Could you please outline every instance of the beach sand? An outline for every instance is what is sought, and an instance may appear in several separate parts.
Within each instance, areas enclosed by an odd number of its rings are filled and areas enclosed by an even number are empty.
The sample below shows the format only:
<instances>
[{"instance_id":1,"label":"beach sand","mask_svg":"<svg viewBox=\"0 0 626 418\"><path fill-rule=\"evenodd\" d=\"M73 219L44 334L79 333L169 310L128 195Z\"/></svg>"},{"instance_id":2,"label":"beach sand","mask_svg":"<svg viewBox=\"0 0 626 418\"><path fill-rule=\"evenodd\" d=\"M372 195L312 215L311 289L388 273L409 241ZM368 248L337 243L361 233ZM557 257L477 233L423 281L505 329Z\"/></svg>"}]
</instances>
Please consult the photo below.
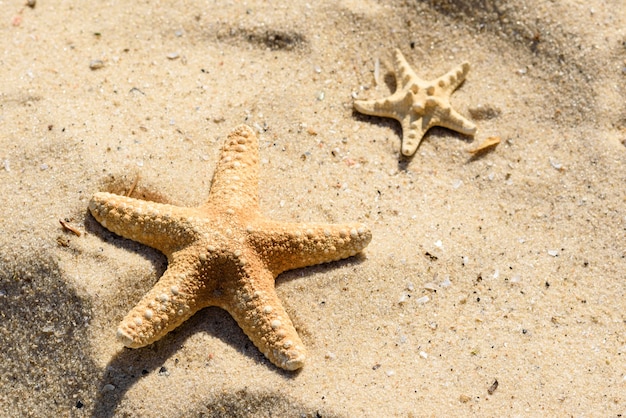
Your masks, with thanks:
<instances>
[{"instance_id":1,"label":"beach sand","mask_svg":"<svg viewBox=\"0 0 626 418\"><path fill-rule=\"evenodd\" d=\"M5 416L175 417L318 416L618 416L626 414L626 12L621 1L517 2L499 0L283 2L100 2L38 1L33 9L20 0L0 2L0 298L0 415ZM260 197L262 213L276 220L304 222L366 222L374 237L361 256L284 273L277 278L277 291L308 350L307 364L297 373L279 370L262 355L225 311L208 307L152 346L127 350L114 338L117 324L168 267L160 252L109 233L88 214L88 201L95 192L108 191L188 206L199 205L207 196L224 137L241 122L253 127L260 139ZM474 139L442 128L431 128L412 159L400 156L401 128L395 120L361 115L353 110L353 99L386 97L395 86L388 69L394 48L399 48L418 75L432 80L467 59L472 66L465 82L452 96L452 106L479 127ZM498 146L474 156L467 152L492 135L502 138ZM80 230L81 237L61 227L59 219Z\"/></svg>"}]
</instances>

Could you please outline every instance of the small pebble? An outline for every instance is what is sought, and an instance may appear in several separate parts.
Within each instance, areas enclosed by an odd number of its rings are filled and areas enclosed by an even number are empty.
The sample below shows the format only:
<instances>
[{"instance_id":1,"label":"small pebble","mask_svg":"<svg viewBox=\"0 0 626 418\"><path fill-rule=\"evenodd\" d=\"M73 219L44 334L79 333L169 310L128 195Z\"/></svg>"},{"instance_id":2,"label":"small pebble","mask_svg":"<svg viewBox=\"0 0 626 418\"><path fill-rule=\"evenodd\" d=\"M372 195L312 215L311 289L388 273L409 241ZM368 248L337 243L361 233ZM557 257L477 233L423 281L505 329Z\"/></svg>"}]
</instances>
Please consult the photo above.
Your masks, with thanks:
<instances>
[{"instance_id":1,"label":"small pebble","mask_svg":"<svg viewBox=\"0 0 626 418\"><path fill-rule=\"evenodd\" d=\"M426 352L422 351L419 352L420 357L425 358L423 359L427 359L428 358L428 354Z\"/></svg>"},{"instance_id":2,"label":"small pebble","mask_svg":"<svg viewBox=\"0 0 626 418\"><path fill-rule=\"evenodd\" d=\"M551 166L557 170L561 170L563 169L563 165L559 162L550 158L550 162Z\"/></svg>"},{"instance_id":3,"label":"small pebble","mask_svg":"<svg viewBox=\"0 0 626 418\"><path fill-rule=\"evenodd\" d=\"M437 286L433 283L429 282L424 284L424 289L432 291L436 291L437 290Z\"/></svg>"},{"instance_id":4,"label":"small pebble","mask_svg":"<svg viewBox=\"0 0 626 418\"><path fill-rule=\"evenodd\" d=\"M100 69L104 67L104 62L101 60L93 60L89 62L89 67L91 70L95 70Z\"/></svg>"},{"instance_id":5,"label":"small pebble","mask_svg":"<svg viewBox=\"0 0 626 418\"><path fill-rule=\"evenodd\" d=\"M495 118L500 116L502 112L500 108L493 106L485 104L481 104L469 108L468 111L470 115L473 119L480 120L486 120Z\"/></svg>"},{"instance_id":6,"label":"small pebble","mask_svg":"<svg viewBox=\"0 0 626 418\"><path fill-rule=\"evenodd\" d=\"M171 52L166 55L166 57L170 60L174 60L179 58L179 53L177 52Z\"/></svg>"},{"instance_id":7,"label":"small pebble","mask_svg":"<svg viewBox=\"0 0 626 418\"><path fill-rule=\"evenodd\" d=\"M115 386L112 384L107 384L103 386L102 391L103 392L109 392L115 390Z\"/></svg>"},{"instance_id":8,"label":"small pebble","mask_svg":"<svg viewBox=\"0 0 626 418\"><path fill-rule=\"evenodd\" d=\"M420 304L424 304L428 302L431 299L428 296L424 296L419 298L416 300L416 303Z\"/></svg>"},{"instance_id":9,"label":"small pebble","mask_svg":"<svg viewBox=\"0 0 626 418\"><path fill-rule=\"evenodd\" d=\"M547 252L550 256L557 257L559 253L558 250L548 250Z\"/></svg>"},{"instance_id":10,"label":"small pebble","mask_svg":"<svg viewBox=\"0 0 626 418\"><path fill-rule=\"evenodd\" d=\"M488 394L491 395L493 394L498 387L499 384L497 380L495 380L493 384L488 388Z\"/></svg>"}]
</instances>

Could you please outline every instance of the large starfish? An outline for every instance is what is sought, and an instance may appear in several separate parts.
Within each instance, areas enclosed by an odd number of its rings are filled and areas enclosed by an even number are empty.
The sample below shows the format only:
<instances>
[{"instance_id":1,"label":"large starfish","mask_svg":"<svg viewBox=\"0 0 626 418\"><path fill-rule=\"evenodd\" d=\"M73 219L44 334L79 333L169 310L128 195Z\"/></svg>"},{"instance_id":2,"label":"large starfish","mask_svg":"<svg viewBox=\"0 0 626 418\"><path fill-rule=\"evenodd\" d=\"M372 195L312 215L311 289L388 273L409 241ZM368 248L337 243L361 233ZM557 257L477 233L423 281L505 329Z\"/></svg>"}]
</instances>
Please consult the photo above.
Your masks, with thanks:
<instances>
[{"instance_id":1,"label":"large starfish","mask_svg":"<svg viewBox=\"0 0 626 418\"><path fill-rule=\"evenodd\" d=\"M466 135L474 135L476 131L476 126L451 108L450 97L453 92L464 80L469 70L469 63L465 62L438 78L429 82L422 79L412 70L399 49L395 49L394 58L394 73L396 80L396 91L389 97L376 100L358 100L354 102L354 106L357 111L370 115L393 118L401 123L403 132L402 147L402 155L409 156L414 154L427 130L434 126L444 127Z\"/></svg>"},{"instance_id":2,"label":"large starfish","mask_svg":"<svg viewBox=\"0 0 626 418\"><path fill-rule=\"evenodd\" d=\"M341 259L357 254L371 241L371 232L363 224L301 224L272 221L262 216L259 210L258 189L258 138L248 126L240 125L228 136L215 172L208 200L200 207L182 207L146 201L108 193L95 193L88 206L95 219L112 232L155 248L167 255L168 268L156 284L126 316L118 327L117 336L127 347L138 348L158 340L204 307L217 306L229 312L260 351L276 366L292 371L304 366L305 348L275 292L275 278L283 271Z\"/></svg>"}]
</instances>

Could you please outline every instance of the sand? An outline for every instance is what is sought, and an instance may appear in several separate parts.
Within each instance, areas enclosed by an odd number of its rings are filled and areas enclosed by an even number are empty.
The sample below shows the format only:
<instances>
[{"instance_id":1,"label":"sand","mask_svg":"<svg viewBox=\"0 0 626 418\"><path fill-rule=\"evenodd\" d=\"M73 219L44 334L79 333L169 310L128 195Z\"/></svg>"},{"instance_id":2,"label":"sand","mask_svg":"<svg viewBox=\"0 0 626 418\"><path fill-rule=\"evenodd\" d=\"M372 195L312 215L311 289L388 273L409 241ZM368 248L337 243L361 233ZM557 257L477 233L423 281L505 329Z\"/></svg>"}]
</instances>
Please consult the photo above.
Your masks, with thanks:
<instances>
[{"instance_id":1,"label":"sand","mask_svg":"<svg viewBox=\"0 0 626 418\"><path fill-rule=\"evenodd\" d=\"M626 12L621 1L435 1L239 2L38 2L33 9L20 0L0 2L0 280L0 414L4 416L179 417L236 416L618 416L626 413ZM132 196L190 206L200 204L207 195L223 139L240 122L252 126L261 138L261 208L267 216L284 221L365 222L374 236L361 257L284 273L277 279L277 291L309 351L308 364L298 373L283 372L267 361L224 310L207 308L154 345L138 350L124 349L115 339L116 325L161 275L168 264L161 253L107 232L87 212L89 197L97 191L127 192L136 183ZM382 98L395 88L385 66L399 47L420 77L435 78L466 59L472 66L465 83L452 95L452 106L479 126L474 139L440 128L431 129L412 158L400 157L401 129L395 120L359 115L352 108L354 98ZM475 156L466 152L491 135L503 140L497 147ZM62 218L82 232L78 237L59 225Z\"/></svg>"}]
</instances>

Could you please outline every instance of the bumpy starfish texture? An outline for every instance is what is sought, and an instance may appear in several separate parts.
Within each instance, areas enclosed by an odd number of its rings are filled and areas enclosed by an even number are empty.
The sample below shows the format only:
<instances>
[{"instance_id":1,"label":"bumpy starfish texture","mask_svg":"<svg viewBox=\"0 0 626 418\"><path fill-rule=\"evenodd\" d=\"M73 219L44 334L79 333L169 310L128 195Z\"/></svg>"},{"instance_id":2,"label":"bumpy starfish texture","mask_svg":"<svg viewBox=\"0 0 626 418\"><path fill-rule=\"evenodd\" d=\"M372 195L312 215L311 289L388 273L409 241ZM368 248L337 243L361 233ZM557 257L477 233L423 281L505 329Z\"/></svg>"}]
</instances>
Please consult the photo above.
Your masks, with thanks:
<instances>
[{"instance_id":1,"label":"bumpy starfish texture","mask_svg":"<svg viewBox=\"0 0 626 418\"><path fill-rule=\"evenodd\" d=\"M168 268L156 284L127 315L119 325L117 336L127 347L138 348L158 340L204 307L217 306L229 312L252 341L271 362L284 369L294 370L304 366L305 348L275 291L275 278L283 271L346 258L359 253L371 241L371 233L365 225L357 223L343 224L301 224L272 221L262 216L259 210L258 189L258 138L248 126L240 125L229 135L222 150L207 202L199 207L182 207L146 201L108 193L95 193L88 206L95 219L112 232L155 248L167 255Z\"/></svg>"},{"instance_id":2,"label":"bumpy starfish texture","mask_svg":"<svg viewBox=\"0 0 626 418\"><path fill-rule=\"evenodd\" d=\"M434 126L444 127L466 135L474 135L477 127L471 122L452 109L449 99L452 93L464 80L469 70L469 63L465 62L435 80L429 82L419 78L410 67L400 50L396 49L394 56L394 73L397 85L396 90L392 95L386 98L375 100L358 100L354 102L354 106L357 111L370 115L393 118L401 123L403 132L402 147L402 155L409 156L414 154L427 130Z\"/></svg>"}]
</instances>

